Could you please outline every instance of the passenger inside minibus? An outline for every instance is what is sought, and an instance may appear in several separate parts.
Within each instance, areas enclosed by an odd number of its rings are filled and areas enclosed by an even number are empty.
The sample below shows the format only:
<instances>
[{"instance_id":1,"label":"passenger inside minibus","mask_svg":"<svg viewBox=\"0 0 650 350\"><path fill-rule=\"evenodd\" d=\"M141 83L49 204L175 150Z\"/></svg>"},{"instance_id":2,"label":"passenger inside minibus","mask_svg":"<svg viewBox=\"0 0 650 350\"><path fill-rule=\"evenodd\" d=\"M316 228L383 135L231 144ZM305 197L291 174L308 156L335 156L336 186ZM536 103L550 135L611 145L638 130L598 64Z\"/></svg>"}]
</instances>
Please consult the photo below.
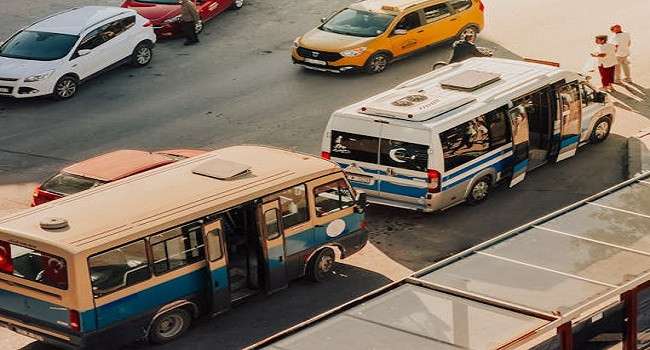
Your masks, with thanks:
<instances>
[{"instance_id":1,"label":"passenger inside minibus","mask_svg":"<svg viewBox=\"0 0 650 350\"><path fill-rule=\"evenodd\" d=\"M546 89L532 94L524 98L521 102L522 106L525 108L528 119L529 127L529 163L528 168L532 169L542 165L547 161L550 150L551 142L551 124L554 118L550 113L553 111L551 99L549 94L550 90Z\"/></svg>"}]
</instances>

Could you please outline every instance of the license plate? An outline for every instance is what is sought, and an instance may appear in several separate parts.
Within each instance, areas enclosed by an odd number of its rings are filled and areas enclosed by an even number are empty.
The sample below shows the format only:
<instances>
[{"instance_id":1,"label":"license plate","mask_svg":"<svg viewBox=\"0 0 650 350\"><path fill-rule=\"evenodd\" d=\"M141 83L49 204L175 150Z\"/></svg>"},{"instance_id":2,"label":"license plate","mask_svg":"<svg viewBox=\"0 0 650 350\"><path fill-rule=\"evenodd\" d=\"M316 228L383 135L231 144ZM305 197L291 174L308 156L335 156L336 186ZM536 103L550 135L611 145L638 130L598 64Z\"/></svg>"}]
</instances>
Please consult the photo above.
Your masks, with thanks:
<instances>
[{"instance_id":1,"label":"license plate","mask_svg":"<svg viewBox=\"0 0 650 350\"><path fill-rule=\"evenodd\" d=\"M347 176L350 181L359 182L365 184L369 184L372 182L372 178L367 176L347 173Z\"/></svg>"},{"instance_id":2,"label":"license plate","mask_svg":"<svg viewBox=\"0 0 650 350\"><path fill-rule=\"evenodd\" d=\"M312 59L310 58L305 58L305 62L319 65L325 65L328 63L325 61Z\"/></svg>"},{"instance_id":3,"label":"license plate","mask_svg":"<svg viewBox=\"0 0 650 350\"><path fill-rule=\"evenodd\" d=\"M16 333L32 338L40 341L44 341L44 338L41 336L37 334L33 333L29 331L23 330L25 329L16 328L15 331Z\"/></svg>"},{"instance_id":4,"label":"license plate","mask_svg":"<svg viewBox=\"0 0 650 350\"><path fill-rule=\"evenodd\" d=\"M0 93L8 93L10 92L10 88L4 87L0 87Z\"/></svg>"}]
</instances>

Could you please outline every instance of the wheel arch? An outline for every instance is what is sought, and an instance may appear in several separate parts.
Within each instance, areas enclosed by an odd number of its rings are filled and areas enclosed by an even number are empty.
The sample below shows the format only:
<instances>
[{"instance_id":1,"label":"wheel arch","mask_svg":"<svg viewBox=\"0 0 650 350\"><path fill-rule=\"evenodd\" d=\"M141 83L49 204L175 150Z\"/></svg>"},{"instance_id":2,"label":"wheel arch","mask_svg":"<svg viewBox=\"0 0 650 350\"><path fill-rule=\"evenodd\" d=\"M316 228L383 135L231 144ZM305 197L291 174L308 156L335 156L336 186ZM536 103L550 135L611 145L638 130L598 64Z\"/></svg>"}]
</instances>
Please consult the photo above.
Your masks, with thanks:
<instances>
[{"instance_id":1,"label":"wheel arch","mask_svg":"<svg viewBox=\"0 0 650 350\"><path fill-rule=\"evenodd\" d=\"M493 186L496 184L497 174L497 170L493 167L489 167L482 170L473 176L465 190L464 196L463 198L467 199L473 186L481 179L487 176L490 177L490 185Z\"/></svg>"},{"instance_id":2,"label":"wheel arch","mask_svg":"<svg viewBox=\"0 0 650 350\"><path fill-rule=\"evenodd\" d=\"M306 274L310 263L314 257L318 255L323 249L329 248L333 250L336 256L337 250L340 257L343 258L345 257L345 248L341 245L337 243L329 243L315 249L309 254L305 258L305 262L303 268L303 274Z\"/></svg>"},{"instance_id":3,"label":"wheel arch","mask_svg":"<svg viewBox=\"0 0 650 350\"><path fill-rule=\"evenodd\" d=\"M145 331L145 338L148 337L152 326L157 319L159 317L168 312L176 309L183 308L189 311L192 318L197 318L200 314L200 310L198 305L193 301L185 299L180 299L167 304L158 309L149 322Z\"/></svg>"}]
</instances>

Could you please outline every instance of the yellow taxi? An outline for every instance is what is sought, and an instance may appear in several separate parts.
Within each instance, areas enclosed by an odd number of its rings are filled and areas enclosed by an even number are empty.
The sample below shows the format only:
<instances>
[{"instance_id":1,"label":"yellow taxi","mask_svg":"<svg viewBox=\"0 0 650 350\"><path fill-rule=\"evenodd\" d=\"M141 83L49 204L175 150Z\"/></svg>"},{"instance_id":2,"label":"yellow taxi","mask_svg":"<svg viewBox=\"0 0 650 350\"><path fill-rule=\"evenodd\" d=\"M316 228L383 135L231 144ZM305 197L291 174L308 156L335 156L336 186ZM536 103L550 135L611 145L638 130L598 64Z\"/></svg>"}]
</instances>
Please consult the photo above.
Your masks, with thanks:
<instances>
[{"instance_id":1,"label":"yellow taxi","mask_svg":"<svg viewBox=\"0 0 650 350\"><path fill-rule=\"evenodd\" d=\"M307 68L321 71L342 72L361 70L371 73L383 72L393 60L428 46L467 34L476 34L482 30L484 22L484 6L481 0L365 0L351 5L321 20L322 24L295 40L292 49L292 61Z\"/></svg>"}]
</instances>

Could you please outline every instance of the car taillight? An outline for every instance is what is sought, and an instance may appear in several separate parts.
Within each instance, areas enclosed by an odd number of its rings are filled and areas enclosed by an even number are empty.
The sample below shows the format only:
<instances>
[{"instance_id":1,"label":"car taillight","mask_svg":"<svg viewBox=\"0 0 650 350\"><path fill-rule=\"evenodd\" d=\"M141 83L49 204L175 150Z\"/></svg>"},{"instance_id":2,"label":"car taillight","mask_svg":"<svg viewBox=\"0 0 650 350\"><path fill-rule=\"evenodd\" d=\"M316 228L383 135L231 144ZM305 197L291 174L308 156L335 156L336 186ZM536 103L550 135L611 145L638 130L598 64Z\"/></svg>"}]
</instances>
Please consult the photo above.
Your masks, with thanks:
<instances>
[{"instance_id":1,"label":"car taillight","mask_svg":"<svg viewBox=\"0 0 650 350\"><path fill-rule=\"evenodd\" d=\"M366 220L362 220L360 224L360 229L364 230L367 229L368 225Z\"/></svg>"},{"instance_id":2,"label":"car taillight","mask_svg":"<svg viewBox=\"0 0 650 350\"><path fill-rule=\"evenodd\" d=\"M322 151L321 154L321 158L328 160L330 160L331 156L330 158L330 153L325 151Z\"/></svg>"},{"instance_id":3,"label":"car taillight","mask_svg":"<svg viewBox=\"0 0 650 350\"><path fill-rule=\"evenodd\" d=\"M427 171L427 182L429 183L428 190L429 193L440 193L441 175L437 170L430 169L428 170Z\"/></svg>"},{"instance_id":4,"label":"car taillight","mask_svg":"<svg viewBox=\"0 0 650 350\"><path fill-rule=\"evenodd\" d=\"M73 330L78 332L81 328L80 323L80 315L78 311L74 310L69 310L69 327Z\"/></svg>"},{"instance_id":5,"label":"car taillight","mask_svg":"<svg viewBox=\"0 0 650 350\"><path fill-rule=\"evenodd\" d=\"M143 27L149 27L153 25L151 21L149 20L147 20L143 25Z\"/></svg>"},{"instance_id":6,"label":"car taillight","mask_svg":"<svg viewBox=\"0 0 650 350\"><path fill-rule=\"evenodd\" d=\"M479 10L483 12L485 9L485 7L481 0L479 0Z\"/></svg>"},{"instance_id":7,"label":"car taillight","mask_svg":"<svg viewBox=\"0 0 650 350\"><path fill-rule=\"evenodd\" d=\"M7 242L0 241L0 272L12 274L13 272L13 264L11 254L10 244Z\"/></svg>"}]
</instances>

